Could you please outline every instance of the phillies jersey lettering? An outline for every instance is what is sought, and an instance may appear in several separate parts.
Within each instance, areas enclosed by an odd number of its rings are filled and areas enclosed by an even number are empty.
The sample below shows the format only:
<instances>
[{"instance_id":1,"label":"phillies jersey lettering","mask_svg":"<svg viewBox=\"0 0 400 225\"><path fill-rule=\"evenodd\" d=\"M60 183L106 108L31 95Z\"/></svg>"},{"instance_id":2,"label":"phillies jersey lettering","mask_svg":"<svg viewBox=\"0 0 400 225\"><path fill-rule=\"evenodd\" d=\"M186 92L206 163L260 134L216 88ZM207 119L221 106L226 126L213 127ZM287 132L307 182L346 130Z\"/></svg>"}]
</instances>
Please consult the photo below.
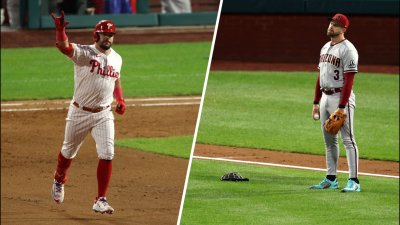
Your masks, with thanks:
<instances>
[{"instance_id":1,"label":"phillies jersey lettering","mask_svg":"<svg viewBox=\"0 0 400 225\"><path fill-rule=\"evenodd\" d=\"M112 67L114 66L107 65L107 68L101 68L101 63L94 59L89 61L92 66L90 72L93 72L96 67L97 69L97 74L118 78L119 78L119 73L114 71L116 70Z\"/></svg>"},{"instance_id":2,"label":"phillies jersey lettering","mask_svg":"<svg viewBox=\"0 0 400 225\"><path fill-rule=\"evenodd\" d=\"M74 94L73 101L75 101L81 105L92 108L102 107L110 105L113 101L113 94L115 82L120 76L120 72L122 64L122 57L111 48L110 49L111 51L109 55L106 55L97 50L94 45L86 45L74 44L74 51L73 55L70 59L74 62Z\"/></svg>"},{"instance_id":3,"label":"phillies jersey lettering","mask_svg":"<svg viewBox=\"0 0 400 225\"><path fill-rule=\"evenodd\" d=\"M358 72L358 53L356 49L352 43L346 39L334 45L331 45L331 42L326 43L322 48L320 54L320 58L318 68L320 71L320 84L321 88L339 88L343 87L344 79L344 73L349 72Z\"/></svg>"}]
</instances>

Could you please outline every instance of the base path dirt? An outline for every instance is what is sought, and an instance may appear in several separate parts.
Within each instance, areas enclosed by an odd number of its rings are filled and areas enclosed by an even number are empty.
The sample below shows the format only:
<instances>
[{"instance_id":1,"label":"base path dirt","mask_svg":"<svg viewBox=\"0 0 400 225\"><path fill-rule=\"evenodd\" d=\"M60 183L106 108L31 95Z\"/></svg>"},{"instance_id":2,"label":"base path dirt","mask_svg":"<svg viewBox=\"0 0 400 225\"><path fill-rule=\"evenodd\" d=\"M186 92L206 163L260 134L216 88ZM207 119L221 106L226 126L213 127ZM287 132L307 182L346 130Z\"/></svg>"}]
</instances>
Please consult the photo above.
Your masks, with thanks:
<instances>
[{"instance_id":1,"label":"base path dirt","mask_svg":"<svg viewBox=\"0 0 400 225\"><path fill-rule=\"evenodd\" d=\"M176 224L178 216L188 162L187 159L176 158L116 147L113 163L113 172L107 196L110 203L116 211L113 215L93 213L91 209L94 198L97 194L96 170L98 161L94 142L90 134L85 140L77 156L73 161L68 174L69 178L65 188L65 200L63 204L58 205L51 199L51 188L58 155L64 136L65 120L67 113L66 109L53 109L66 107L66 101L62 101L36 102L36 105L50 105L53 110L27 111L1 111L1 212L2 224L28 224L32 225L55 224L61 225L74 224L155 224ZM115 113L115 121L116 139L142 137L160 137L186 135L193 135L198 112L199 104L184 105L180 104L165 106L157 106L153 104L161 101L152 101L152 105L143 105L129 106L123 117ZM8 105L19 104L22 102L1 102ZM21 109L20 105L14 109ZM60 104L55 108L56 102Z\"/></svg>"},{"instance_id":2,"label":"base path dirt","mask_svg":"<svg viewBox=\"0 0 400 225\"><path fill-rule=\"evenodd\" d=\"M247 148L243 148L223 146L196 144L194 156L201 156L217 158L225 158L256 162L262 162L306 167L321 168L326 168L325 160L325 156L312 155L308 154L291 153ZM359 172L378 174L386 175L399 176L399 162L393 162L373 160L365 160L361 159L359 162ZM348 171L347 161L345 157L340 157L338 169L341 170Z\"/></svg>"}]
</instances>

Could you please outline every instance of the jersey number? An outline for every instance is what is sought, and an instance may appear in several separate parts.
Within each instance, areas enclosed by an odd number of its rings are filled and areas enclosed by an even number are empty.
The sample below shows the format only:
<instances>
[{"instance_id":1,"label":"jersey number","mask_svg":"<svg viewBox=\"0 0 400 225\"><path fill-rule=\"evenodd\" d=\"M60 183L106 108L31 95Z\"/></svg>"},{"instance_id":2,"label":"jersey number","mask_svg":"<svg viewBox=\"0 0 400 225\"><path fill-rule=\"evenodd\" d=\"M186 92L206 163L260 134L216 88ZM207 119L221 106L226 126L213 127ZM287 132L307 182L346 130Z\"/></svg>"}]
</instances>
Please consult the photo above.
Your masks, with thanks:
<instances>
[{"instance_id":1,"label":"jersey number","mask_svg":"<svg viewBox=\"0 0 400 225\"><path fill-rule=\"evenodd\" d=\"M339 80L339 70L334 70L335 76L334 75L334 80Z\"/></svg>"}]
</instances>

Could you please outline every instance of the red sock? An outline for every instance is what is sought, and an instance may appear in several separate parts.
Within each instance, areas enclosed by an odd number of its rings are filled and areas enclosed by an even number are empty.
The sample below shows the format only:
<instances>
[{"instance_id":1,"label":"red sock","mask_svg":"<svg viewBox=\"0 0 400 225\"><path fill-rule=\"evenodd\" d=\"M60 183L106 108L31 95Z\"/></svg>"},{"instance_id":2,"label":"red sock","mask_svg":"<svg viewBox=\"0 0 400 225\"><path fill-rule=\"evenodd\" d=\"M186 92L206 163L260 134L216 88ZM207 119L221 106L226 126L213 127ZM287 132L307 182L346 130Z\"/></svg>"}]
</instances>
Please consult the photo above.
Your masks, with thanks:
<instances>
[{"instance_id":1,"label":"red sock","mask_svg":"<svg viewBox=\"0 0 400 225\"><path fill-rule=\"evenodd\" d=\"M58 155L58 162L56 170L54 175L54 179L58 182L63 183L65 183L67 179L67 174L66 176L67 171L71 164L72 160L73 159L68 159L63 156L60 151Z\"/></svg>"},{"instance_id":2,"label":"red sock","mask_svg":"<svg viewBox=\"0 0 400 225\"><path fill-rule=\"evenodd\" d=\"M111 176L112 170L112 160L108 160L100 159L98 165L97 171L98 189L98 197L105 197L108 187Z\"/></svg>"}]
</instances>

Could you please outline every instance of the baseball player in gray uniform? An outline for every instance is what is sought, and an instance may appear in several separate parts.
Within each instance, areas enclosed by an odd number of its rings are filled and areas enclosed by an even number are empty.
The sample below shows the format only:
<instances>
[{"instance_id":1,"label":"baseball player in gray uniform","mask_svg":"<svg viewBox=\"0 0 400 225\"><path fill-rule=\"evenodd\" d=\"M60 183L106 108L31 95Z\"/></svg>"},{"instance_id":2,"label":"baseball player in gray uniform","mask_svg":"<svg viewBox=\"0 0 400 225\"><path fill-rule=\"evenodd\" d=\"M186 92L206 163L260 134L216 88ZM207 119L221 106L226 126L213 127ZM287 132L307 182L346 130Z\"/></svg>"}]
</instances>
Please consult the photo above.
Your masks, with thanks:
<instances>
[{"instance_id":1,"label":"baseball player in gray uniform","mask_svg":"<svg viewBox=\"0 0 400 225\"><path fill-rule=\"evenodd\" d=\"M312 115L315 120L320 119L326 150L326 155L327 175L320 183L309 187L312 189L339 189L339 184L336 177L338 166L339 153L338 138L338 134L334 135L327 133L324 127L324 123L334 111L344 112L347 116L344 124L339 131L345 148L349 170L349 178L346 187L342 188L342 192L358 192L361 190L358 178L358 163L359 159L358 148L355 141L353 121L355 108L355 95L352 90L355 75L358 71L358 52L352 43L343 36L349 27L349 20L344 14L337 14L330 18L330 23L327 31L327 35L331 40L322 47L318 67L320 71L316 83Z\"/></svg>"},{"instance_id":2,"label":"baseball player in gray uniform","mask_svg":"<svg viewBox=\"0 0 400 225\"><path fill-rule=\"evenodd\" d=\"M69 108L66 120L65 136L61 150L58 155L58 162L54 177L52 189L52 198L57 203L62 203L64 199L64 185L67 180L67 171L71 164L72 159L76 156L80 147L88 133L91 133L96 143L96 147L99 160L97 170L98 191L92 209L96 212L113 214L114 210L107 201L106 194L111 176L112 168L112 160L114 156L114 118L111 108L111 104L115 96L117 103L116 113L123 115L125 111L125 104L123 96L120 75L122 60L121 56L111 48L116 30L115 25L112 21L106 20L100 21L95 27L93 34L94 44L90 45L84 45L69 43L68 39L65 32L65 27L69 24L64 19L64 14L62 11L61 16L57 17L52 14L53 19L56 27L56 47L74 63L74 95Z\"/></svg>"}]
</instances>

